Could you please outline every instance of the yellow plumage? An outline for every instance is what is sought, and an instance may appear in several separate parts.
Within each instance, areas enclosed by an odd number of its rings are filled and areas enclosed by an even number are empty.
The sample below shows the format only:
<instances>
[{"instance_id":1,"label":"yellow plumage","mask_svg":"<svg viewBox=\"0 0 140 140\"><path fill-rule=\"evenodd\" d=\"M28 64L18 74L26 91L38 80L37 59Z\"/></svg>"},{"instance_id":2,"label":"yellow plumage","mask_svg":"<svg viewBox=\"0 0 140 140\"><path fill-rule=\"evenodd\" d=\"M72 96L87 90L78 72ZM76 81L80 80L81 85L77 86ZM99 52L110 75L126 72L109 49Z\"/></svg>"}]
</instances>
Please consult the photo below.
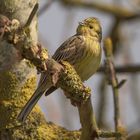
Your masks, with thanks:
<instances>
[{"instance_id":1,"label":"yellow plumage","mask_svg":"<svg viewBox=\"0 0 140 140\"><path fill-rule=\"evenodd\" d=\"M98 42L99 41L91 37L85 37L85 42L86 42L85 46L87 47L84 48L85 50L82 56L79 57L81 58L77 61L78 62L74 64L74 68L75 68L77 72L80 76L82 80L83 81L88 80L97 70L100 64L101 56L101 50L100 43Z\"/></svg>"},{"instance_id":2,"label":"yellow plumage","mask_svg":"<svg viewBox=\"0 0 140 140\"><path fill-rule=\"evenodd\" d=\"M83 82L84 81L88 79L95 73L99 66L101 58L101 49L100 44L102 36L102 33L100 24L98 20L99 19L93 18L92 17L86 19L82 22L79 23L76 34L68 39L58 48L53 56L53 59L59 62L60 61L62 60L67 61L74 67L76 71L79 75ZM47 80L47 75L43 73L41 74L41 78L38 86L35 92L28 102L27 103L21 112L18 117L19 120L24 121L32 109L45 91L50 87L51 87L50 83Z\"/></svg>"}]
</instances>

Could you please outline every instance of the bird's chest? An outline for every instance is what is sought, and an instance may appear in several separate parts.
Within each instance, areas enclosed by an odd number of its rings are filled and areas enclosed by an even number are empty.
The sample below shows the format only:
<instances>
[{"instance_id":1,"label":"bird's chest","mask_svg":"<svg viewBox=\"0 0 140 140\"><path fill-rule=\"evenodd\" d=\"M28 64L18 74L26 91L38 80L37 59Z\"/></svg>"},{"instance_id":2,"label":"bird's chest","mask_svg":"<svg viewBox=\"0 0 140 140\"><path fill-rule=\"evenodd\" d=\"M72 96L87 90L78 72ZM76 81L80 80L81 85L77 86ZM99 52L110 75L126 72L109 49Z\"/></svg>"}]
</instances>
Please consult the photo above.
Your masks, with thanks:
<instances>
[{"instance_id":1,"label":"bird's chest","mask_svg":"<svg viewBox=\"0 0 140 140\"><path fill-rule=\"evenodd\" d=\"M83 57L82 55L79 62L75 67L75 68L77 72L83 81L88 80L97 70L100 64L101 58L101 51L100 44L97 42L93 43L95 44L89 45L91 44L87 45L86 46L86 50L83 54Z\"/></svg>"}]
</instances>

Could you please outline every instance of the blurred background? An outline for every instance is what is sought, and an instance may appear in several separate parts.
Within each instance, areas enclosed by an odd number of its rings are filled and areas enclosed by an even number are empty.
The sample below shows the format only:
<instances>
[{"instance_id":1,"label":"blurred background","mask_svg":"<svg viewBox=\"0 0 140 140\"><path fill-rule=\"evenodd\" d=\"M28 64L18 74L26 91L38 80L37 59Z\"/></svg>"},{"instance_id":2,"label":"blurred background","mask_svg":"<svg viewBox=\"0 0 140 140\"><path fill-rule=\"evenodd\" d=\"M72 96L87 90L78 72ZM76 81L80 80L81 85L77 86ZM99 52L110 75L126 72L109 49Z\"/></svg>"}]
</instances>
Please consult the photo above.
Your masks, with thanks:
<instances>
[{"instance_id":1,"label":"blurred background","mask_svg":"<svg viewBox=\"0 0 140 140\"><path fill-rule=\"evenodd\" d=\"M38 14L39 22L38 20L39 30L39 40L48 50L51 56L59 46L69 37L75 34L78 22L88 17L96 17L100 20L102 28L103 35L103 39L109 36L111 37L113 42L114 62L116 68L121 68L124 72L117 72L117 76L119 81L126 79L127 81L121 88L119 91L120 99L120 105L121 119L122 123L127 130L128 134L134 133L139 131L140 127L140 85L140 74L139 76L140 68L140 13L140 0L74 0L40 0L40 6ZM109 130L114 128L114 115L113 96L111 86L108 86L104 76L104 72L99 72L84 83L92 89L92 101L96 116L99 128ZM80 125L78 112L77 108L71 105L70 101L66 98L61 90L57 90L57 91L47 97L42 97L39 103L47 121L51 121L70 130L80 129ZM104 64L104 55L103 53L101 66L105 65Z\"/></svg>"}]
</instances>

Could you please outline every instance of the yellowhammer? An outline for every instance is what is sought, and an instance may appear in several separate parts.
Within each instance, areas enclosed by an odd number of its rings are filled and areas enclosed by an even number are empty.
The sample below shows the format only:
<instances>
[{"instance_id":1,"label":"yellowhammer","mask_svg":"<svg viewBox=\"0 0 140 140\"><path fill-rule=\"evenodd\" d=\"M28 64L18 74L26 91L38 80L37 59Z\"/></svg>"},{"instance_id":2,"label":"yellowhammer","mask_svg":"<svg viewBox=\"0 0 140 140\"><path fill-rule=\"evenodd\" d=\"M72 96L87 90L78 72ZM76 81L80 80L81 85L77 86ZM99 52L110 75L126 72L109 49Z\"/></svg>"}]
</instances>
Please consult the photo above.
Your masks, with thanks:
<instances>
[{"instance_id":1,"label":"yellowhammer","mask_svg":"<svg viewBox=\"0 0 140 140\"><path fill-rule=\"evenodd\" d=\"M97 18L91 17L86 19L82 22L79 22L79 24L77 28L76 34L68 39L58 48L53 56L53 59L59 62L60 60L64 60L69 62L75 69L78 74L81 78L82 81L84 81L90 78L97 70L100 64L101 56L101 49L100 44L102 36L102 32L100 24ZM35 92L25 106L18 116L18 120L23 121L24 121L30 112L42 95L51 85L49 84L48 83L46 74L42 73L41 76L41 78L37 88Z\"/></svg>"}]
</instances>

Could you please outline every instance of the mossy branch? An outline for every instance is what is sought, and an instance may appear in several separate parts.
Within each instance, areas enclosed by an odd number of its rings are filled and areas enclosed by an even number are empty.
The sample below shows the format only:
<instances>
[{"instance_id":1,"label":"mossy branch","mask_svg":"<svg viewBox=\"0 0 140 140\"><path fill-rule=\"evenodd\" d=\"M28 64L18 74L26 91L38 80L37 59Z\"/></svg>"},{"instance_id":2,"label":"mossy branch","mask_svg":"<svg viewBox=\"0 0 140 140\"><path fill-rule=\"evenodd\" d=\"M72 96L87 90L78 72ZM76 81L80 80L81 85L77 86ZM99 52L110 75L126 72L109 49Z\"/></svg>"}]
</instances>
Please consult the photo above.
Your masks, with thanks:
<instances>
[{"instance_id":1,"label":"mossy branch","mask_svg":"<svg viewBox=\"0 0 140 140\"><path fill-rule=\"evenodd\" d=\"M85 87L82 82L80 78L77 74L72 66L66 62L64 62L58 63L49 57L48 56L47 50L46 50L40 46L42 45L34 44L30 37L30 31L28 28L28 26L26 26L26 28L20 26L20 23L16 20L18 26L15 27L17 28L13 30L13 25L12 23L9 27L10 30L4 34L3 39L4 39L15 47L19 52L19 53L22 57L23 60L24 58L30 60L31 63L34 64L39 72L50 71L52 71L50 76L52 80L52 84L56 85L56 86L60 87L67 92L66 96L71 99L73 103L80 106L80 105L86 103L90 96L90 89ZM57 69L54 69L60 67L59 71L54 71ZM88 115L86 114L81 114L84 115ZM92 107L91 103L90 106L91 107ZM91 112L93 111L91 110L90 110Z\"/></svg>"},{"instance_id":2,"label":"mossy branch","mask_svg":"<svg viewBox=\"0 0 140 140\"><path fill-rule=\"evenodd\" d=\"M43 72L49 70L53 72L52 74L50 71L52 82L55 86L61 87L65 92L65 95L71 100L72 104L77 106L79 111L81 126L82 124L82 129L81 140L86 140L84 139L92 140L100 136L101 137L118 137L121 135L119 131L115 132L109 132L99 131L96 123L95 116L91 102L90 93L90 89L84 86L80 78L77 74L72 66L68 63L64 61L60 63L58 63L52 59L48 56L48 52L41 45L35 44L34 44L30 36L30 28L29 30L27 25L24 29L17 20L14 20L12 20L12 24L8 25L9 29L3 36L3 40L5 40L13 45L19 52L19 53L22 57L22 59L26 58L26 59L30 60L31 63L34 64L39 72ZM117 128L118 130L118 126L119 122L118 121L119 115L115 115L118 117L115 119ZM111 51L108 52L108 49L106 52L108 58L110 59L110 55ZM59 71L55 71L55 66L60 68ZM16 21L17 25L16 27L15 25L15 21ZM114 92L117 92L115 88ZM119 114L117 109L118 112L115 114Z\"/></svg>"},{"instance_id":3,"label":"mossy branch","mask_svg":"<svg viewBox=\"0 0 140 140\"><path fill-rule=\"evenodd\" d=\"M4 18L0 18L0 32L4 33L1 35L0 46L0 57L1 59L0 64L1 68L0 75L0 115L1 113L0 120L0 139L10 139L8 140L22 139L26 140L33 139L41 140L45 139L49 140L56 139L71 139L75 140L79 139L80 133L79 131L69 131L63 128L52 123L48 123L43 116L38 106L36 106L29 117L26 122L19 127L17 127L16 118L19 112L27 101L35 89L36 83L36 72L32 64L36 65L39 72L46 71L46 65L45 61L48 57L47 51L38 45L36 44L37 40L36 31L36 22L35 17L30 27L23 28L27 19L27 15L30 13L33 6L36 2L36 0L29 1L30 3L23 0L18 1L14 0L10 1L11 0L1 0L0 5L0 13L5 15L6 13L11 19L10 24L5 23L5 17L4 20L4 26L2 23ZM25 8L21 8L22 5ZM29 59L27 60L23 58Z\"/></svg>"}]
</instances>

